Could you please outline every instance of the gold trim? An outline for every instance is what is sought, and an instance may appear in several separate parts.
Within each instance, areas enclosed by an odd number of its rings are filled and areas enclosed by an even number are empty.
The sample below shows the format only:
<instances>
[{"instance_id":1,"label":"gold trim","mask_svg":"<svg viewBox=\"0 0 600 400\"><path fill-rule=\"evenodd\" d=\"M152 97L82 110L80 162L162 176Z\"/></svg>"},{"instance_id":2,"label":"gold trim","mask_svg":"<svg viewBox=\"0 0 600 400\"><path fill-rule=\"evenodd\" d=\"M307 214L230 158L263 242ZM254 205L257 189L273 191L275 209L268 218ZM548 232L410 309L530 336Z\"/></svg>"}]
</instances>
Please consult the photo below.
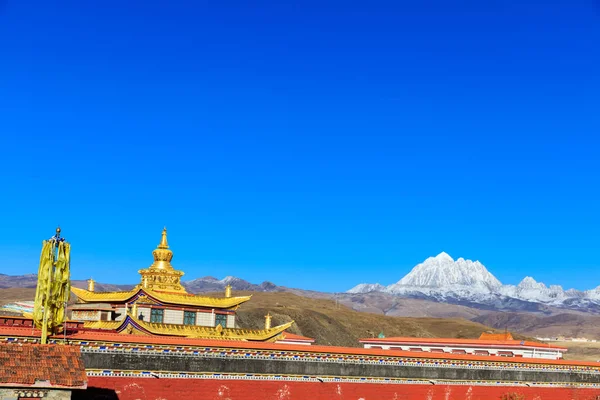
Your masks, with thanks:
<instances>
[{"instance_id":1,"label":"gold trim","mask_svg":"<svg viewBox=\"0 0 600 400\"><path fill-rule=\"evenodd\" d=\"M149 290L148 294L158 299L159 301L172 304L179 304L200 306L212 308L225 308L227 309L235 307L245 302L250 300L252 296L242 296L226 298L217 298L205 296L201 296L180 294L167 293Z\"/></svg>"},{"instance_id":2,"label":"gold trim","mask_svg":"<svg viewBox=\"0 0 600 400\"><path fill-rule=\"evenodd\" d=\"M81 300L86 303L97 302L124 302L132 297L139 291L137 288L130 291L110 292L92 292L87 290L74 287L71 287L71 291Z\"/></svg>"},{"instance_id":3,"label":"gold trim","mask_svg":"<svg viewBox=\"0 0 600 400\"><path fill-rule=\"evenodd\" d=\"M139 292L145 293L161 302L176 305L184 305L210 308L227 309L233 308L251 299L251 296L244 296L225 298L219 298L182 294L166 293L138 287L130 291L118 292L92 292L71 286L71 290L83 303L104 302L112 302L123 303L135 296Z\"/></svg>"},{"instance_id":4,"label":"gold trim","mask_svg":"<svg viewBox=\"0 0 600 400\"><path fill-rule=\"evenodd\" d=\"M282 332L292 326L294 321L268 329L242 329L222 328L221 324L216 327L211 327L192 325L181 325L175 324L153 323L139 320L130 316L137 324L154 335L163 336L176 336L199 339L241 340L246 341L275 341Z\"/></svg>"},{"instance_id":5,"label":"gold trim","mask_svg":"<svg viewBox=\"0 0 600 400\"><path fill-rule=\"evenodd\" d=\"M95 329L111 330L115 330L121 326L123 322L124 321L85 321L84 324L84 328Z\"/></svg>"}]
</instances>

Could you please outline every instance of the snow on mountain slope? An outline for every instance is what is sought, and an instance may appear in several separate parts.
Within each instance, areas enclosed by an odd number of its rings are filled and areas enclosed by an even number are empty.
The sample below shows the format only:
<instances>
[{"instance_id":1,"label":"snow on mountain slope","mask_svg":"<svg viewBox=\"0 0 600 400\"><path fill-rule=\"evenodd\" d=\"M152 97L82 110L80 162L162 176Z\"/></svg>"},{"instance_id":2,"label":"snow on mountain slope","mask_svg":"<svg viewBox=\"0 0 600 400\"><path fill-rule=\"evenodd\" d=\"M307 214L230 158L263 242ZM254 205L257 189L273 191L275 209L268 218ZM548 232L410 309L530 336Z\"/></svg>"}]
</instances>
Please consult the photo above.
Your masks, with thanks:
<instances>
[{"instance_id":1,"label":"snow on mountain slope","mask_svg":"<svg viewBox=\"0 0 600 400\"><path fill-rule=\"evenodd\" d=\"M544 284L528 276L523 279L517 286L511 285L503 285L500 289L500 293L508 297L516 298L528 301L538 302L548 304L558 304L565 300L568 297L560 285L552 285L548 287Z\"/></svg>"},{"instance_id":2,"label":"snow on mountain slope","mask_svg":"<svg viewBox=\"0 0 600 400\"><path fill-rule=\"evenodd\" d=\"M382 285L378 283L374 284L360 284L347 291L347 293L363 293L376 292L380 292L385 290L385 286Z\"/></svg>"},{"instance_id":3,"label":"snow on mountain slope","mask_svg":"<svg viewBox=\"0 0 600 400\"><path fill-rule=\"evenodd\" d=\"M446 287L456 285L481 285L492 289L502 286L501 282L497 279L478 261L475 262L461 258L455 261L446 253L443 252L435 257L430 257L423 262L414 267L411 272L399 281L396 285L405 286L436 287Z\"/></svg>"},{"instance_id":4,"label":"snow on mountain slope","mask_svg":"<svg viewBox=\"0 0 600 400\"><path fill-rule=\"evenodd\" d=\"M367 293L375 291L384 292L403 297L431 298L438 301L465 302L473 303L496 307L502 307L506 305L522 307L526 304L542 304L581 310L586 308L593 307L597 309L600 304L600 286L594 289L583 292L572 289L565 291L561 286L555 285L548 286L530 277L526 277L517 285L504 285L478 261L466 260L462 258L455 260L443 251L435 257L430 257L423 262L417 265L404 277L397 282L386 287L379 284L360 284L351 289L348 293Z\"/></svg>"}]
</instances>

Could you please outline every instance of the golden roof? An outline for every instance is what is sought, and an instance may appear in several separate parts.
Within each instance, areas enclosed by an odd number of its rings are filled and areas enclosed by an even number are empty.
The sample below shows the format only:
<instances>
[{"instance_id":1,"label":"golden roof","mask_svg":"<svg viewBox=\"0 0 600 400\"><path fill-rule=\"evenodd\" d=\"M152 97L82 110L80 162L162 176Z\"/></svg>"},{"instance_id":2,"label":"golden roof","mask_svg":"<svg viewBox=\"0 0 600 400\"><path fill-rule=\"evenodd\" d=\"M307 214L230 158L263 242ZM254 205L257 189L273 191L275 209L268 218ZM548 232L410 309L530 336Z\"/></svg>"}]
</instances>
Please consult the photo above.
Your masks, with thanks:
<instances>
[{"instance_id":1,"label":"golden roof","mask_svg":"<svg viewBox=\"0 0 600 400\"><path fill-rule=\"evenodd\" d=\"M162 233L162 237L160 242L156 249L152 252L154 260L153 264L149 268L145 269L139 270L141 277L141 283L142 287L152 289L183 293L187 293L185 289L181 284L180 280L184 273L174 269L170 262L173 257L173 253L169 248L167 237L167 230L165 226Z\"/></svg>"},{"instance_id":2,"label":"golden roof","mask_svg":"<svg viewBox=\"0 0 600 400\"><path fill-rule=\"evenodd\" d=\"M174 269L170 262L173 257L173 253L169 248L167 237L167 231L166 226L162 232L161 242L153 252L154 263L148 268L140 270L141 283L129 291L107 292L95 292L92 284L87 290L71 287L72 292L84 303L97 302L109 302L124 303L138 295L151 297L162 303L212 308L227 309L233 308L249 300L252 296L246 296L218 298L188 294L181 284L180 280L184 273Z\"/></svg>"},{"instance_id":3,"label":"golden roof","mask_svg":"<svg viewBox=\"0 0 600 400\"><path fill-rule=\"evenodd\" d=\"M211 308L228 309L233 308L251 299L251 296L242 296L222 298L175 293L169 293L137 287L130 291L112 292L91 292L87 290L74 287L71 287L71 291L82 301L86 303L97 302L111 302L124 303L136 296L138 293L142 296L146 295L162 303Z\"/></svg>"},{"instance_id":4,"label":"golden roof","mask_svg":"<svg viewBox=\"0 0 600 400\"><path fill-rule=\"evenodd\" d=\"M139 325L151 333L157 335L163 335L180 336L192 338L232 340L265 341L275 336L280 334L294 323L293 321L279 326L268 329L249 329L223 328L220 324L215 327L210 327L194 325L182 325L158 323L153 323L139 320L130 316Z\"/></svg>"},{"instance_id":5,"label":"golden roof","mask_svg":"<svg viewBox=\"0 0 600 400\"><path fill-rule=\"evenodd\" d=\"M87 328L92 329L115 330L121 326L123 321L85 321L84 323L84 327Z\"/></svg>"},{"instance_id":6,"label":"golden roof","mask_svg":"<svg viewBox=\"0 0 600 400\"><path fill-rule=\"evenodd\" d=\"M139 329L130 323L132 321L144 330L153 335L162 336L172 336L202 339L237 340L250 341L265 341L274 340L279 337L282 333L294 323L294 321L268 329L243 329L223 328L220 324L215 327L154 323L140 320L129 314L127 319L120 321L85 321L84 328L117 331L126 334L132 334L134 330Z\"/></svg>"},{"instance_id":7,"label":"golden roof","mask_svg":"<svg viewBox=\"0 0 600 400\"><path fill-rule=\"evenodd\" d=\"M124 302L129 299L133 297L139 290L138 288L128 291L102 292L89 291L84 289L77 288L72 286L71 291L81 300L86 303L95 302Z\"/></svg>"}]
</instances>

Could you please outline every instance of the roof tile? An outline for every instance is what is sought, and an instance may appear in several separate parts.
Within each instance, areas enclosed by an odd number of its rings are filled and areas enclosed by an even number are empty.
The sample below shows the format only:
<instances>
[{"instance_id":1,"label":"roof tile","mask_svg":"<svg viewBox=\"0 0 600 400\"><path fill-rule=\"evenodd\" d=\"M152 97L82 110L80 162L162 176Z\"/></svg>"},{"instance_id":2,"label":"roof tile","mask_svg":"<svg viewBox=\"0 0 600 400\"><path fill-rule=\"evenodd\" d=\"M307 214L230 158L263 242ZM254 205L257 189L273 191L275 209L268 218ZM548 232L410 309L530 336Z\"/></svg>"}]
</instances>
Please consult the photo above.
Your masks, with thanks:
<instances>
[{"instance_id":1,"label":"roof tile","mask_svg":"<svg viewBox=\"0 0 600 400\"><path fill-rule=\"evenodd\" d=\"M47 381L49 385L56 387L77 388L85 388L87 380L79 346L57 345L23 344L10 344L0 343L0 382L2 386L19 385L34 385L38 381Z\"/></svg>"}]
</instances>

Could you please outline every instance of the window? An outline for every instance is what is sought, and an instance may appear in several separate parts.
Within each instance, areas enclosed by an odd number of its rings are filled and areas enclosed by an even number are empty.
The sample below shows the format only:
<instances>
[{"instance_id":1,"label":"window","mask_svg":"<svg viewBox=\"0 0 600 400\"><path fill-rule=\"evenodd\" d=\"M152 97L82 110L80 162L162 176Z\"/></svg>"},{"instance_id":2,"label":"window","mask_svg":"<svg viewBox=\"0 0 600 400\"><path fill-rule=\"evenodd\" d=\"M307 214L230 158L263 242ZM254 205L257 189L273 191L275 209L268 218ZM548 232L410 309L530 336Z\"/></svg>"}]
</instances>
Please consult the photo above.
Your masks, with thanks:
<instances>
[{"instance_id":1,"label":"window","mask_svg":"<svg viewBox=\"0 0 600 400\"><path fill-rule=\"evenodd\" d=\"M227 318L227 316L222 314L216 314L215 317L215 326L220 325L224 328L226 328Z\"/></svg>"},{"instance_id":2,"label":"window","mask_svg":"<svg viewBox=\"0 0 600 400\"><path fill-rule=\"evenodd\" d=\"M184 311L184 322L183 320L184 325L195 325L196 323L196 312L190 311Z\"/></svg>"},{"instance_id":3,"label":"window","mask_svg":"<svg viewBox=\"0 0 600 400\"><path fill-rule=\"evenodd\" d=\"M152 309L151 311L151 315L150 322L155 323L163 323L164 311L165 310L159 309Z\"/></svg>"}]
</instances>

